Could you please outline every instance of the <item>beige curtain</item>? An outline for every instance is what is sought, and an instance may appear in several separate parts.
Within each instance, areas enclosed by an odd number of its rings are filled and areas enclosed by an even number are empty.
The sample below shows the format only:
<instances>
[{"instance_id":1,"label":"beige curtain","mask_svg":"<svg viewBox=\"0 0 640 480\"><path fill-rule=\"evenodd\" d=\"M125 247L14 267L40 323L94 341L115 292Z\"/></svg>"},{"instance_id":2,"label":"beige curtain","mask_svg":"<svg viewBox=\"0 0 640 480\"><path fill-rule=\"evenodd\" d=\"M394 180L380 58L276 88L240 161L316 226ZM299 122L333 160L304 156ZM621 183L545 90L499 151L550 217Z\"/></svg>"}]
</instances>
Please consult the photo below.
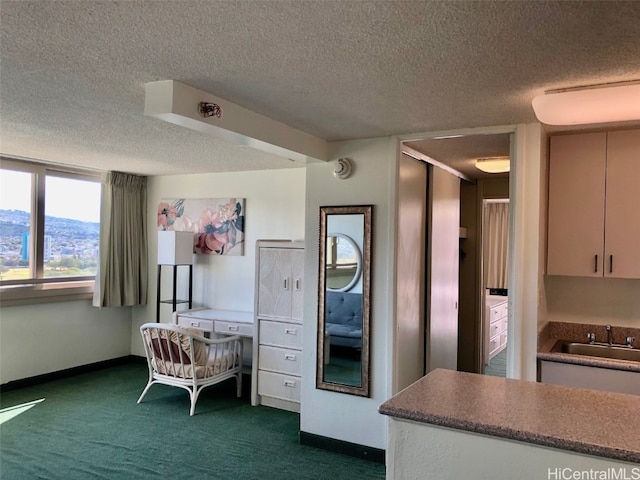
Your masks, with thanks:
<instances>
[{"instance_id":1,"label":"beige curtain","mask_svg":"<svg viewBox=\"0 0 640 480\"><path fill-rule=\"evenodd\" d=\"M100 261L96 278L93 305L101 307L142 305L147 303L148 266L147 249L147 178L139 176L116 172L109 172L103 176L100 235Z\"/></svg>"},{"instance_id":2,"label":"beige curtain","mask_svg":"<svg viewBox=\"0 0 640 480\"><path fill-rule=\"evenodd\" d=\"M498 203L486 203L484 207L484 262L485 288L507 288L507 267L509 235L509 204L506 202Z\"/></svg>"}]
</instances>

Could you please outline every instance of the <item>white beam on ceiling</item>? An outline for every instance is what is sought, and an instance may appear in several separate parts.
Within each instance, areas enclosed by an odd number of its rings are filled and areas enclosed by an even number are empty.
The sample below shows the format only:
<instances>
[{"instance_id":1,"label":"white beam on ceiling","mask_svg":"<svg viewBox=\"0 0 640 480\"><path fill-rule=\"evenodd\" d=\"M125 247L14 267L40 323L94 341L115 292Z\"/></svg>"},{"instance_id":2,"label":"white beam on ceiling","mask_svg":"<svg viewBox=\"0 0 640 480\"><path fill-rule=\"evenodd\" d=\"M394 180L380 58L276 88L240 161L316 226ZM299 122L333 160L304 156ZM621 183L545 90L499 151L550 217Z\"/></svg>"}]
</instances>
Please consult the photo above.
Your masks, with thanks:
<instances>
[{"instance_id":1,"label":"white beam on ceiling","mask_svg":"<svg viewBox=\"0 0 640 480\"><path fill-rule=\"evenodd\" d=\"M328 143L324 140L259 114L203 91L174 80L163 80L145 84L145 115L161 119L168 122L220 138L230 143L248 146L300 162L306 163L318 161L328 161ZM201 102L214 103L221 108L221 116L203 117L198 110Z\"/></svg>"}]
</instances>

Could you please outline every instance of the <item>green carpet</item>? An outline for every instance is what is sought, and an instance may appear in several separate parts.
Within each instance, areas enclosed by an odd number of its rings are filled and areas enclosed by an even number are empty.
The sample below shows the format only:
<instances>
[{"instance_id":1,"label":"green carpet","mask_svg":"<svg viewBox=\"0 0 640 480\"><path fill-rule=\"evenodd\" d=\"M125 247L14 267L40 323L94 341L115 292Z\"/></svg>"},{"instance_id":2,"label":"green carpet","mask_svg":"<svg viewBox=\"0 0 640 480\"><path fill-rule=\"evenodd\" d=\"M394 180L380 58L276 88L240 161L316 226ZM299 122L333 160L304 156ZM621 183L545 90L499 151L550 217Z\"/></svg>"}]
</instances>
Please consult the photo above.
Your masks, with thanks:
<instances>
[{"instance_id":1,"label":"green carpet","mask_svg":"<svg viewBox=\"0 0 640 480\"><path fill-rule=\"evenodd\" d=\"M245 381L243 398L237 400L233 380L205 389L199 398L195 415L190 418L188 393L181 389L160 385L152 386L141 405L135 403L146 383L146 365L128 364L3 393L0 402L2 409L45 398L0 425L0 478L8 480L33 479L254 479L266 480L341 479L385 479L384 465L298 444L299 414L261 406L251 407L249 401L250 381Z\"/></svg>"},{"instance_id":2,"label":"green carpet","mask_svg":"<svg viewBox=\"0 0 640 480\"><path fill-rule=\"evenodd\" d=\"M352 386L361 387L362 380L361 367L361 360L346 357L342 357L332 354L330 358L330 363L325 365L324 370L324 378L326 382L345 384Z\"/></svg>"}]
</instances>

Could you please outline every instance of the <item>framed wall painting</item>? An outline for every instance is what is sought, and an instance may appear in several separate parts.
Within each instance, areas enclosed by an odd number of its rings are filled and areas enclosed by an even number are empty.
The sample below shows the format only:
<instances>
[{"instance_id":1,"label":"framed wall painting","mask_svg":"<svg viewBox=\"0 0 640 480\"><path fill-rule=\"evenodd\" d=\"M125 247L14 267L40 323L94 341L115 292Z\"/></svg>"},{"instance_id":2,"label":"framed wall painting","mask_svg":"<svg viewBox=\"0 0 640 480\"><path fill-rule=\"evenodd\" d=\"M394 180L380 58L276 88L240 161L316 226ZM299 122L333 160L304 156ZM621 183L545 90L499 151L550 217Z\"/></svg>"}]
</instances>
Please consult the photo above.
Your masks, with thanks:
<instances>
[{"instance_id":1,"label":"framed wall painting","mask_svg":"<svg viewBox=\"0 0 640 480\"><path fill-rule=\"evenodd\" d=\"M188 231L194 233L194 252L201 254L234 255L244 255L244 234L245 198L200 199L182 198L180 199L162 199L158 205L157 214L157 222L158 230Z\"/></svg>"}]
</instances>

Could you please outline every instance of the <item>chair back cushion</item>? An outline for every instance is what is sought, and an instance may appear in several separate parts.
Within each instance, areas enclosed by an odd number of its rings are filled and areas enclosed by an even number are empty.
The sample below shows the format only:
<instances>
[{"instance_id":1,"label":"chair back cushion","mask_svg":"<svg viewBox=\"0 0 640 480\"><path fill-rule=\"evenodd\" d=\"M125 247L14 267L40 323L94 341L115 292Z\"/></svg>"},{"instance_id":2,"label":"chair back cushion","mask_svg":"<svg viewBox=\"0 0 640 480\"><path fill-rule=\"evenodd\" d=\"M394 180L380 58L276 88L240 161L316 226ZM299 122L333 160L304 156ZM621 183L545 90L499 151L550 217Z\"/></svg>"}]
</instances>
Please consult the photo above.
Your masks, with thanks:
<instances>
[{"instance_id":1,"label":"chair back cushion","mask_svg":"<svg viewBox=\"0 0 640 480\"><path fill-rule=\"evenodd\" d=\"M206 345L196 339L193 339L193 347L194 351L191 356L190 338L194 335L200 336L202 332L197 329L185 327L181 328L182 332L173 331L169 332L158 329L152 329L151 334L151 339L154 356L159 359L165 358L166 361L172 358L174 362L189 365L193 362L197 365L206 365L207 361L207 352ZM169 339L165 338L167 333L169 333Z\"/></svg>"}]
</instances>

